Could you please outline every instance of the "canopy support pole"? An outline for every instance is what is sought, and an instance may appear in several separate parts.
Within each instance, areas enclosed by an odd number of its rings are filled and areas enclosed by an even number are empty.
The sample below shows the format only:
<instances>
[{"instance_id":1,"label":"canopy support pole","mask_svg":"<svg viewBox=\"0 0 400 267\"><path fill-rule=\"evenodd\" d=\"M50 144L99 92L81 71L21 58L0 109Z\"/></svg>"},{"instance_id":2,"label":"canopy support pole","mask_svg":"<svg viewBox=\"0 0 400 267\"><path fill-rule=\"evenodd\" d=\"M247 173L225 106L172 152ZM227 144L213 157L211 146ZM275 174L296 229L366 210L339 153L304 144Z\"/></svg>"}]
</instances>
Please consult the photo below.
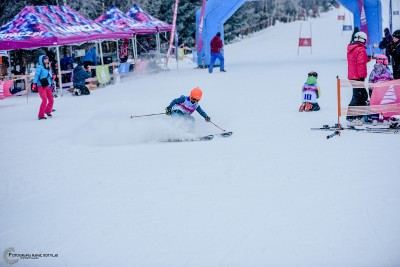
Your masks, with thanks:
<instances>
[{"instance_id":1,"label":"canopy support pole","mask_svg":"<svg viewBox=\"0 0 400 267\"><path fill-rule=\"evenodd\" d=\"M61 96L63 96L62 83L61 70L60 59L60 55L59 46L56 46L57 56L58 69L58 73L57 77L59 82L59 89L61 93Z\"/></svg>"},{"instance_id":2,"label":"canopy support pole","mask_svg":"<svg viewBox=\"0 0 400 267\"><path fill-rule=\"evenodd\" d=\"M99 45L101 60L101 64L104 65L103 57L102 46L102 42L103 41L99 40Z\"/></svg>"},{"instance_id":3,"label":"canopy support pole","mask_svg":"<svg viewBox=\"0 0 400 267\"><path fill-rule=\"evenodd\" d=\"M116 46L117 56L117 60L119 60L119 43L117 39L116 42Z\"/></svg>"},{"instance_id":4,"label":"canopy support pole","mask_svg":"<svg viewBox=\"0 0 400 267\"><path fill-rule=\"evenodd\" d=\"M157 31L156 37L157 51L158 55L160 53L161 49L160 37L160 33L158 32Z\"/></svg>"}]
</instances>

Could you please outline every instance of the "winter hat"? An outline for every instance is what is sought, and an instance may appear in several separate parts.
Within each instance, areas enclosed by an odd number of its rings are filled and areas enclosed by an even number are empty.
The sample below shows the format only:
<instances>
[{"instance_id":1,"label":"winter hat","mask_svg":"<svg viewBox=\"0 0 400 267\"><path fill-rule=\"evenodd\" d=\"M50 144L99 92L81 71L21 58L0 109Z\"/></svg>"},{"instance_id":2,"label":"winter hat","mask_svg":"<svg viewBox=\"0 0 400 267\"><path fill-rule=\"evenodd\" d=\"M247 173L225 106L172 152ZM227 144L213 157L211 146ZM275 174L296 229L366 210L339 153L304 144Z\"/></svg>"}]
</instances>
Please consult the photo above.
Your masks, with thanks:
<instances>
[{"instance_id":1,"label":"winter hat","mask_svg":"<svg viewBox=\"0 0 400 267\"><path fill-rule=\"evenodd\" d=\"M397 30L393 32L392 36L397 38L400 39L400 30Z\"/></svg>"},{"instance_id":2,"label":"winter hat","mask_svg":"<svg viewBox=\"0 0 400 267\"><path fill-rule=\"evenodd\" d=\"M307 82L306 83L310 85L312 84L316 84L317 82L317 81L316 77L312 76L310 76L307 78Z\"/></svg>"},{"instance_id":3,"label":"winter hat","mask_svg":"<svg viewBox=\"0 0 400 267\"><path fill-rule=\"evenodd\" d=\"M221 35L220 31L219 33L218 31L216 35L220 37Z\"/></svg>"},{"instance_id":4,"label":"winter hat","mask_svg":"<svg viewBox=\"0 0 400 267\"><path fill-rule=\"evenodd\" d=\"M384 31L385 34L389 34L389 29L387 28L385 28Z\"/></svg>"}]
</instances>

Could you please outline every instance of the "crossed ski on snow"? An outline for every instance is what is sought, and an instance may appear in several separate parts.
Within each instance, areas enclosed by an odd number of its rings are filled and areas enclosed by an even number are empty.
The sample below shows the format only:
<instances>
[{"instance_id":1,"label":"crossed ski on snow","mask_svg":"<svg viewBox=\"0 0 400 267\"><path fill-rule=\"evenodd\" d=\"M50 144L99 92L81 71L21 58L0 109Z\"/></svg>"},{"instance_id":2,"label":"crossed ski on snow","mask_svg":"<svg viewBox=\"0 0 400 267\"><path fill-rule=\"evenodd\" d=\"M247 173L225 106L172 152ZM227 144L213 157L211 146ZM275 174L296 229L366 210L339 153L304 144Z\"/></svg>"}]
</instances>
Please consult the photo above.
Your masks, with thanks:
<instances>
[{"instance_id":1,"label":"crossed ski on snow","mask_svg":"<svg viewBox=\"0 0 400 267\"><path fill-rule=\"evenodd\" d=\"M339 130L347 130L359 132L372 133L393 134L400 134L400 124L396 122L394 123L393 123L387 127L365 126L367 127L361 126L350 126L344 127L338 124L336 124L332 126L327 125L323 125L323 127L319 128L311 128L311 130L333 131L335 132L331 134L325 138L329 139L337 135L339 135Z\"/></svg>"}]
</instances>

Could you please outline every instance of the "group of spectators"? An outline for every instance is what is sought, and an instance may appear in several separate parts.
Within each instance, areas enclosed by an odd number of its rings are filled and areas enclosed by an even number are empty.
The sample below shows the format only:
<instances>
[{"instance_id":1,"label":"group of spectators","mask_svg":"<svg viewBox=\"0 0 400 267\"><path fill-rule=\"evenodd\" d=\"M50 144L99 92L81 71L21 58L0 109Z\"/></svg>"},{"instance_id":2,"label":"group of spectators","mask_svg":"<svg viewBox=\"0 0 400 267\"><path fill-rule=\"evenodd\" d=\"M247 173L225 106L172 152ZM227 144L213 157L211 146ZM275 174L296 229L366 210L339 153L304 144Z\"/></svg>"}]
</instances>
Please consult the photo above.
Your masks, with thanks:
<instances>
[{"instance_id":1,"label":"group of spectators","mask_svg":"<svg viewBox=\"0 0 400 267\"><path fill-rule=\"evenodd\" d=\"M374 83L396 79L400 79L400 29L395 31L391 35L388 28L384 28L384 33L385 35L379 45L380 49L385 50L385 55L378 56L374 68L369 76L369 82ZM348 80L355 81L364 82L368 75L367 70L367 64L369 60L366 50L367 35L356 27L352 37L351 43L349 44L347 49L348 71ZM366 89L361 86L355 86L353 89L353 94L349 106L364 106L368 105L368 94ZM346 120L350 121L350 125L363 125L362 116L347 116ZM366 119L371 119L375 126L378 122L378 118L379 114L373 114ZM372 87L369 91L369 96L371 97L373 90ZM389 66L390 62L392 64L393 74ZM387 121L389 118L384 117L382 121Z\"/></svg>"}]
</instances>

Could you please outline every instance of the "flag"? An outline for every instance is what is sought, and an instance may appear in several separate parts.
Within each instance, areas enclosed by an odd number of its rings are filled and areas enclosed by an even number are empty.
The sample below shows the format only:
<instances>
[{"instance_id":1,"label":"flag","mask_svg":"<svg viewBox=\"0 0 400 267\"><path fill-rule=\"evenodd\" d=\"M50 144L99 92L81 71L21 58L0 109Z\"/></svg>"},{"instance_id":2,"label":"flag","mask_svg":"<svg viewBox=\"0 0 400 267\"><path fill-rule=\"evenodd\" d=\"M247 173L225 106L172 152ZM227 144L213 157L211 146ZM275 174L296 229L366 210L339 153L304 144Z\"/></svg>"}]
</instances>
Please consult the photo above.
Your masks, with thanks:
<instances>
[{"instance_id":1,"label":"flag","mask_svg":"<svg viewBox=\"0 0 400 267\"><path fill-rule=\"evenodd\" d=\"M176 26L175 31L175 53L177 63L178 61L178 48L179 50L178 46L179 48L178 37L178 29Z\"/></svg>"},{"instance_id":2,"label":"flag","mask_svg":"<svg viewBox=\"0 0 400 267\"><path fill-rule=\"evenodd\" d=\"M200 18L199 26L198 31L198 38L197 51L199 55L200 53L204 45L204 43L202 39L202 35L204 23L204 19L206 7L206 0L203 0L201 13Z\"/></svg>"},{"instance_id":3,"label":"flag","mask_svg":"<svg viewBox=\"0 0 400 267\"><path fill-rule=\"evenodd\" d=\"M0 81L0 100L3 100L4 98L11 97L12 95L10 91L10 89L13 84L14 80L8 80L6 81Z\"/></svg>"},{"instance_id":4,"label":"flag","mask_svg":"<svg viewBox=\"0 0 400 267\"><path fill-rule=\"evenodd\" d=\"M360 30L366 34L368 36L367 43L368 45L370 42L370 40L368 30L366 14L364 7L364 3L363 0L358 0L359 9L360 13L360 22L361 26Z\"/></svg>"},{"instance_id":5,"label":"flag","mask_svg":"<svg viewBox=\"0 0 400 267\"><path fill-rule=\"evenodd\" d=\"M370 101L371 109L376 110L376 113L382 113L383 116L387 117L395 115L400 115L398 111L400 106L400 84L388 84L390 85L379 87L374 87L371 97ZM375 109L374 106L376 105L378 106ZM388 108L384 108L385 105Z\"/></svg>"},{"instance_id":6,"label":"flag","mask_svg":"<svg viewBox=\"0 0 400 267\"><path fill-rule=\"evenodd\" d=\"M172 26L170 40L169 48L167 54L166 61L167 66L168 64L169 56L170 56L174 39L175 29L176 25L176 21L178 8L179 0L176 0L175 2L173 18L172 22ZM179 47L176 47L176 51L178 48Z\"/></svg>"}]
</instances>

